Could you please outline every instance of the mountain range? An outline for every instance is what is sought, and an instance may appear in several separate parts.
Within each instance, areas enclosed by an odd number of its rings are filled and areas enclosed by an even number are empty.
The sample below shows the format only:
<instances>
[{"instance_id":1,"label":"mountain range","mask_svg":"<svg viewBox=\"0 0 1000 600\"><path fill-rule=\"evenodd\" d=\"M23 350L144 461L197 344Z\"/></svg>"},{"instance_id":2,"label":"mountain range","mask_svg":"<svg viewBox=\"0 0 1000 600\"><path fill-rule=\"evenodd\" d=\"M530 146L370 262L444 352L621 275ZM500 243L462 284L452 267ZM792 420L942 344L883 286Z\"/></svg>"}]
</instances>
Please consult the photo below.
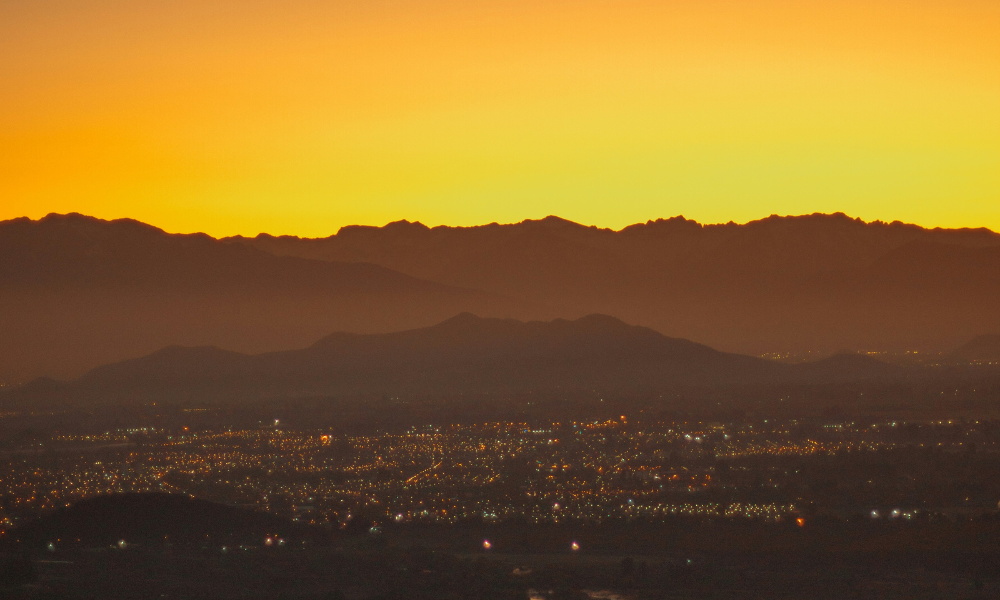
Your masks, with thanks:
<instances>
[{"instance_id":1,"label":"mountain range","mask_svg":"<svg viewBox=\"0 0 1000 600\"><path fill-rule=\"evenodd\" d=\"M598 312L725 350L750 354L781 351L828 353L837 349L944 352L980 334L1000 332L1000 234L984 229L928 229L902 223L866 222L838 213L762 219L745 224L704 225L681 217L636 224L617 231L584 226L554 217L508 225L493 224L476 227L432 227L401 221L378 227L345 226L335 235L320 239L268 236L226 239L279 255L368 262L427 280L480 290L555 308L559 316L570 318Z\"/></svg>"},{"instance_id":2,"label":"mountain range","mask_svg":"<svg viewBox=\"0 0 1000 600\"><path fill-rule=\"evenodd\" d=\"M338 396L409 396L479 394L652 394L691 388L745 387L756 385L806 384L810 385L892 379L906 370L860 355L840 355L812 363L785 364L759 358L721 352L687 340L674 338L603 315L590 315L579 319L523 322L511 319L483 318L464 313L431 327L384 334L335 333L304 349L248 355L211 347L168 347L146 356L95 368L77 380L64 384L43 381L8 393L6 404L28 401L35 405L55 403L190 401L200 402Z\"/></svg>"},{"instance_id":3,"label":"mountain range","mask_svg":"<svg viewBox=\"0 0 1000 600\"><path fill-rule=\"evenodd\" d=\"M427 327L462 312L524 320L576 319L595 312L734 353L807 352L822 356L839 349L946 352L975 337L1000 331L1000 235L985 229L927 229L901 223L864 222L841 214L769 218L744 224L704 225L679 217L634 225L618 231L588 227L554 217L506 225L432 228L402 220L382 227L350 226L327 238L313 239L265 235L218 239L202 234L178 235L129 219L109 221L73 214L0 221L0 384L20 383L40 376L73 379L98 366L145 355L168 346L212 346L251 355L300 348L335 330L366 335Z\"/></svg>"},{"instance_id":4,"label":"mountain range","mask_svg":"<svg viewBox=\"0 0 1000 600\"><path fill-rule=\"evenodd\" d=\"M247 353L302 347L332 331L386 332L428 325L467 310L498 316L533 316L527 305L492 294L422 280L373 264L277 256L249 246L223 243L204 234L176 235L133 220L108 221L74 214L0 222L0 382L15 383L41 376L73 378L96 366L150 353L168 345L214 345Z\"/></svg>"}]
</instances>

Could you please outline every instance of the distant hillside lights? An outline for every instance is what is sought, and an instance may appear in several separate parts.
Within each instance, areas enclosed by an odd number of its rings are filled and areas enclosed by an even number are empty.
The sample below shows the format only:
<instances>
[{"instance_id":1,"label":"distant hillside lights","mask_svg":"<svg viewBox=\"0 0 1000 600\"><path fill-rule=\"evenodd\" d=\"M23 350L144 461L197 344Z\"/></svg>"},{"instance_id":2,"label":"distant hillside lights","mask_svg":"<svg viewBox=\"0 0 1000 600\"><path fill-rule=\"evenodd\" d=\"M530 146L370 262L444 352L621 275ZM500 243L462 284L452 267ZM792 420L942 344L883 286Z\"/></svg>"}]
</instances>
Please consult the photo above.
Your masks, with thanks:
<instances>
[{"instance_id":1,"label":"distant hillside lights","mask_svg":"<svg viewBox=\"0 0 1000 600\"><path fill-rule=\"evenodd\" d=\"M916 510L908 511L904 511L898 508L894 508L886 514L883 514L879 509L873 509L870 513L870 518L874 520L883 518L883 516L889 519L897 519L901 518L907 520L913 519L920 511Z\"/></svg>"}]
</instances>

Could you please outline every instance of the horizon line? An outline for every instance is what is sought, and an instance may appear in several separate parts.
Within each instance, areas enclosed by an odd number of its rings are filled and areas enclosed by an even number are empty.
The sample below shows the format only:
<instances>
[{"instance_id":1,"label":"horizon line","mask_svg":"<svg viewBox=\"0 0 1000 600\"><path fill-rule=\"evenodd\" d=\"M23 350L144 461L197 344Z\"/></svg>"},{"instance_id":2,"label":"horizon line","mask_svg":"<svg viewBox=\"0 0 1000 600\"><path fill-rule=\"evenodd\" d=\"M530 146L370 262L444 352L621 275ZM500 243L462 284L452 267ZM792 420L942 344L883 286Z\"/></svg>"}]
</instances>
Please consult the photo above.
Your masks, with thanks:
<instances>
[{"instance_id":1,"label":"horizon line","mask_svg":"<svg viewBox=\"0 0 1000 600\"><path fill-rule=\"evenodd\" d=\"M345 229L360 228L382 229L396 224L418 225L428 229L474 229L494 226L507 227L549 221L557 221L587 229L619 233L633 227L671 221L691 223L703 228L715 227L744 226L779 219L800 219L814 217L840 218L866 225L876 225L914 227L926 230L953 231L984 231L996 234L1000 233L986 226L969 226L955 227L929 226L897 219L892 220L876 219L868 220L850 215L842 211L793 214L772 213L766 216L741 222L732 220L725 222L702 222L679 215L653 218L628 224L618 229L580 222L553 214L538 218L527 218L513 222L491 222L471 225L427 224L420 220L398 219L379 225L360 223L341 225L334 232L324 236L312 236L262 231L255 234L238 233L227 235L214 235L204 230L170 231L152 222L133 217L104 217L72 211L67 213L49 212L35 219L27 215L0 220L0 225L7 222L26 220L37 222L53 218L82 217L106 222L133 221L152 227L169 234L190 235L206 235L215 239L240 238L252 239L259 236L284 237L303 239L323 239L335 236Z\"/></svg>"}]
</instances>

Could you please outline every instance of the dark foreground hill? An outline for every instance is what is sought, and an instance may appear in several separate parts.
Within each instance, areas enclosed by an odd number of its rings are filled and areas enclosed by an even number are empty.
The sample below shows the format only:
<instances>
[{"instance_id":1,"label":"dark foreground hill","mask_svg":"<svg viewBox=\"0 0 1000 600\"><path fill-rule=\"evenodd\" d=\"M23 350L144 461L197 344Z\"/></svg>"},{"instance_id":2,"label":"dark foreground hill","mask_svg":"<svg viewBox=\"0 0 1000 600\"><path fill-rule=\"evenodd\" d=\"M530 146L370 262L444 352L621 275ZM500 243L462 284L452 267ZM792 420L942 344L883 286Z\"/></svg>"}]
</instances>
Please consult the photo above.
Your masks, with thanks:
<instances>
[{"instance_id":1,"label":"dark foreground hill","mask_svg":"<svg viewBox=\"0 0 1000 600\"><path fill-rule=\"evenodd\" d=\"M223 243L203 234L176 235L133 220L108 221L72 214L0 222L0 381L3 385L40 377L76 377L101 364L141 356L168 345L212 345L250 353L303 347L329 331L384 332L429 325L464 310L499 316L529 316L520 304L489 294L421 280L374 264L279 257L250 247Z\"/></svg>"},{"instance_id":2,"label":"dark foreground hill","mask_svg":"<svg viewBox=\"0 0 1000 600\"><path fill-rule=\"evenodd\" d=\"M272 537L272 545L279 538L289 542L309 530L272 514L228 506L179 494L147 493L127 493L85 499L8 532L5 543L21 544L32 549L44 549L50 542L58 549L63 546L86 547L119 545L120 540L126 545L140 543L209 544L213 546L240 544L264 546L268 537Z\"/></svg>"},{"instance_id":3,"label":"dark foreground hill","mask_svg":"<svg viewBox=\"0 0 1000 600\"><path fill-rule=\"evenodd\" d=\"M1000 234L984 229L928 229L902 223L864 222L841 214L773 217L744 224L705 225L680 217L637 224L618 231L585 226L554 217L511 224L470 227L433 227L402 221L379 227L344 226L336 235L320 239L266 236L229 239L280 255L369 262L432 281L478 289L560 308L563 318L598 312L726 350L752 354L774 351L893 350L944 351L984 332L1000 330Z\"/></svg>"},{"instance_id":4,"label":"dark foreground hill","mask_svg":"<svg viewBox=\"0 0 1000 600\"><path fill-rule=\"evenodd\" d=\"M281 548L248 548L223 552L217 542L189 545L148 544L123 549L58 547L54 553L39 550L0 557L6 581L0 580L0 594L6 599L120 599L179 598L199 600L281 598L287 600L523 600L543 589L551 600L582 600L593 597L584 590L606 590L604 596L648 600L663 598L724 598L904 600L927 598L995 599L1000 593L1000 548L996 547L1000 527L994 515L986 514L972 520L922 517L912 522L876 522L859 515L848 520L806 517L805 523L671 517L661 522L640 520L596 525L522 523L390 526L376 536L358 536L343 545L289 544ZM485 538L494 544L488 552L481 547ZM579 542L579 552L569 551L570 541Z\"/></svg>"},{"instance_id":5,"label":"dark foreground hill","mask_svg":"<svg viewBox=\"0 0 1000 600\"><path fill-rule=\"evenodd\" d=\"M101 367L68 384L37 382L6 394L7 404L64 401L235 400L343 395L395 395L513 393L653 394L679 388L745 386L788 383L821 384L895 376L903 369L861 356L838 356L814 363L790 365L718 351L687 340L671 338L645 327L631 326L605 315L592 315L573 321L530 322L479 317L466 313L431 327L386 334L333 334L302 350L246 355L210 347L169 347L147 356Z\"/></svg>"}]
</instances>

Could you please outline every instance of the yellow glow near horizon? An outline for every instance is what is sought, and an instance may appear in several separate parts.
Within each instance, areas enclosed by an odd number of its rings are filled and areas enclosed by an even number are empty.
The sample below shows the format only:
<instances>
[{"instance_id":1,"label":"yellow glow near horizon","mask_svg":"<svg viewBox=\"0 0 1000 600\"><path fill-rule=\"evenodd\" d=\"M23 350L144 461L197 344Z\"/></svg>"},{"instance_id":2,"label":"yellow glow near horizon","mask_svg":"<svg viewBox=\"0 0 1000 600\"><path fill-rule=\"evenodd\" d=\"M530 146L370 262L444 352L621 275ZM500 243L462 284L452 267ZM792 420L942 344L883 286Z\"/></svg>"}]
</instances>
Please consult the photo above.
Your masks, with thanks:
<instances>
[{"instance_id":1,"label":"yellow glow near horizon","mask_svg":"<svg viewBox=\"0 0 1000 600\"><path fill-rule=\"evenodd\" d=\"M840 211L869 220L902 220L928 226L1000 228L1000 4L993 0L706 0L696 3L655 1L403 0L346 1L98 0L11 0L0 9L0 219L75 211L107 218L130 216L174 231L205 231L214 235L273 233L326 236L347 223L377 224L403 218L435 224L468 225L556 215L609 228L679 214L705 222L745 221L769 215Z\"/></svg>"}]
</instances>

